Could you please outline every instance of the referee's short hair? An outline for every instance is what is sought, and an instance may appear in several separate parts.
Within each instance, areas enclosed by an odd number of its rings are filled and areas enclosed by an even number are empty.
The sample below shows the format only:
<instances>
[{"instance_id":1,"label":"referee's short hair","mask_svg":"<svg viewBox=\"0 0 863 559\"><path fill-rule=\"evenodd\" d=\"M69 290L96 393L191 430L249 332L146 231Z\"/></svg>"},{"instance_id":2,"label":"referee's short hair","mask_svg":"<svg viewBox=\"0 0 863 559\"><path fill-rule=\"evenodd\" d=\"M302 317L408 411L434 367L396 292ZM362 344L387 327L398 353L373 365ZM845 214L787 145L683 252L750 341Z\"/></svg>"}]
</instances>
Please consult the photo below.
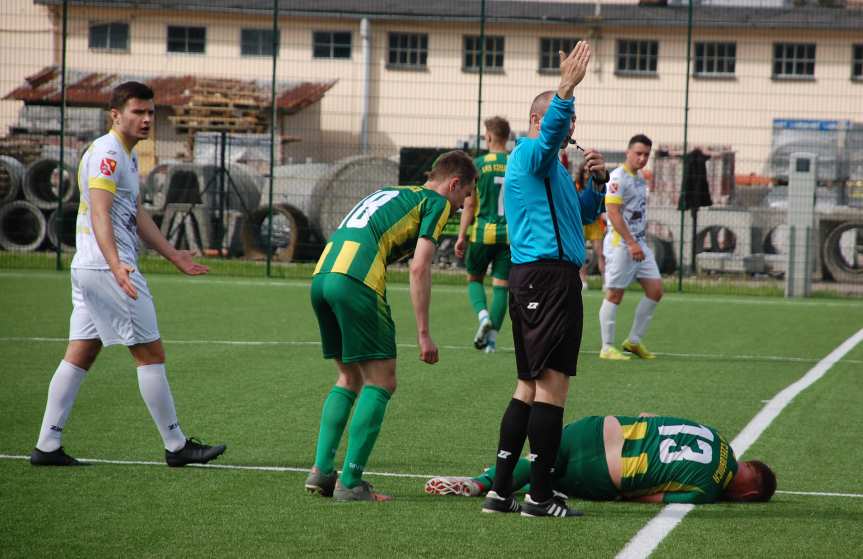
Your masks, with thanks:
<instances>
[{"instance_id":1,"label":"referee's short hair","mask_svg":"<svg viewBox=\"0 0 863 559\"><path fill-rule=\"evenodd\" d=\"M643 134L636 134L630 139L628 144L628 148L631 148L634 144L639 143L643 144L648 147L652 147L652 142L650 138Z\"/></svg>"},{"instance_id":2,"label":"referee's short hair","mask_svg":"<svg viewBox=\"0 0 863 559\"><path fill-rule=\"evenodd\" d=\"M478 173L473 161L464 151L458 150L454 150L441 154L434 163L428 177L433 180L440 180L454 176L458 176L463 184L473 184L478 176Z\"/></svg>"},{"instance_id":3,"label":"referee's short hair","mask_svg":"<svg viewBox=\"0 0 863 559\"><path fill-rule=\"evenodd\" d=\"M498 141L505 142L509 140L511 130L509 122L501 116L494 116L484 121L484 124L488 132Z\"/></svg>"},{"instance_id":4,"label":"referee's short hair","mask_svg":"<svg viewBox=\"0 0 863 559\"><path fill-rule=\"evenodd\" d=\"M154 99L154 92L150 87L142 83L134 81L128 81L117 86L112 92L109 104L109 108L121 111L129 99L133 98L140 99L145 101Z\"/></svg>"}]
</instances>

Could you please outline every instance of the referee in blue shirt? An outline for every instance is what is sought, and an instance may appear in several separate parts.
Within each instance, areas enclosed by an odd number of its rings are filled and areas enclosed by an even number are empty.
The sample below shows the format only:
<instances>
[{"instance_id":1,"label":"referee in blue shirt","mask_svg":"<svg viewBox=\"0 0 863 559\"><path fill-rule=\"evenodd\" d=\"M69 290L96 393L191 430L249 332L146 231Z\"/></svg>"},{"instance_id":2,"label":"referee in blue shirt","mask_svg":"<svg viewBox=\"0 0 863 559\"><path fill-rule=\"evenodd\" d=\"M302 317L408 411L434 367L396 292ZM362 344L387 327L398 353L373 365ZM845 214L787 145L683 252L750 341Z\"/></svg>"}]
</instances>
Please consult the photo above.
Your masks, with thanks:
<instances>
[{"instance_id":1,"label":"referee in blue shirt","mask_svg":"<svg viewBox=\"0 0 863 559\"><path fill-rule=\"evenodd\" d=\"M494 484L483 505L484 512L521 512L523 516L567 517L581 515L552 494L551 473L559 446L570 377L575 375L582 333L583 314L579 268L585 260L583 225L595 221L601 212L603 193L589 188L578 194L567 170L560 162L558 152L569 144L575 125L573 89L584 78L591 54L590 44L581 40L568 56L560 51L560 82L557 90L540 93L531 104L529 135L519 140L508 161L504 184L505 213L509 227L512 261L509 308L512 321L518 378L515 393L502 418ZM512 494L512 473L527 437L530 443L531 477L530 492L520 507ZM593 150L585 152L586 166L598 184L606 181L608 176L602 155Z\"/></svg>"}]
</instances>

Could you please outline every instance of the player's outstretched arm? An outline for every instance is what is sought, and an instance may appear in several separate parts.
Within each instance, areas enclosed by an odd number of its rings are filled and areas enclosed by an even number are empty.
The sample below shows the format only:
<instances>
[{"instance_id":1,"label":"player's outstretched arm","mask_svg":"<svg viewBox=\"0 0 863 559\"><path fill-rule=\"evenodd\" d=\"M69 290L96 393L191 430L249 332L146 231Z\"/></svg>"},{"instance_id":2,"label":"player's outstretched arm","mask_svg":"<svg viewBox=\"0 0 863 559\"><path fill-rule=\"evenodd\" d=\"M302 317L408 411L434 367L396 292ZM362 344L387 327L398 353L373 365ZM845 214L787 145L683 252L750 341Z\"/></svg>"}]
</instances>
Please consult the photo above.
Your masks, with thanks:
<instances>
[{"instance_id":1,"label":"player's outstretched arm","mask_svg":"<svg viewBox=\"0 0 863 559\"><path fill-rule=\"evenodd\" d=\"M560 63L560 73L561 77L557 92L558 96L562 99L569 99L572 95L574 89L584 78L591 56L591 49L589 43L580 40L569 54L559 51Z\"/></svg>"},{"instance_id":2,"label":"player's outstretched arm","mask_svg":"<svg viewBox=\"0 0 863 559\"><path fill-rule=\"evenodd\" d=\"M138 204L138 210L136 216L138 232L140 237L144 242L177 267L178 270L187 275L200 275L205 274L210 270L207 266L194 262L191 251L179 251L169 243L153 221L150 215L141 205L139 197Z\"/></svg>"},{"instance_id":3,"label":"player's outstretched arm","mask_svg":"<svg viewBox=\"0 0 863 559\"><path fill-rule=\"evenodd\" d=\"M438 361L438 349L431 337L429 327L429 315L431 280L431 266L436 247L433 241L424 237L419 237L413 257L410 264L410 292L416 320L420 360L433 365Z\"/></svg>"}]
</instances>

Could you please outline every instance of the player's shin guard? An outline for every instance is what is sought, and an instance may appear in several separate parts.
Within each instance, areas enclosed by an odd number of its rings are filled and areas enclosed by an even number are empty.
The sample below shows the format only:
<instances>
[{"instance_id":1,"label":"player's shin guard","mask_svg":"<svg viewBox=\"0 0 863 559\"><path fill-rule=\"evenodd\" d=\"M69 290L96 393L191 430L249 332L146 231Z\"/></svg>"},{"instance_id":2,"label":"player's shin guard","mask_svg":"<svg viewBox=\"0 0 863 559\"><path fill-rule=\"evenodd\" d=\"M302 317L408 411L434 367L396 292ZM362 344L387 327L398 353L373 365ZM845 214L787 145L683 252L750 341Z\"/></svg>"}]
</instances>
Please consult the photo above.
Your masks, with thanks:
<instances>
[{"instance_id":1,"label":"player's shin guard","mask_svg":"<svg viewBox=\"0 0 863 559\"><path fill-rule=\"evenodd\" d=\"M36 447L43 452L53 452L61 446L61 437L63 429L73 406L81 384L86 374L85 370L65 361L61 361L55 372L49 385L48 396L38 441Z\"/></svg>"},{"instance_id":2,"label":"player's shin guard","mask_svg":"<svg viewBox=\"0 0 863 559\"><path fill-rule=\"evenodd\" d=\"M165 449L175 453L184 448L186 444L186 438L179 426L173 399L167 379L165 365L161 363L141 366L137 368L139 388L142 397L162 437Z\"/></svg>"},{"instance_id":3,"label":"player's shin guard","mask_svg":"<svg viewBox=\"0 0 863 559\"><path fill-rule=\"evenodd\" d=\"M636 309L632 327L629 336L629 340L636 344L640 343L641 339L644 335L652 319L656 307L658 303L655 301L645 296L640 301Z\"/></svg>"},{"instance_id":4,"label":"player's shin guard","mask_svg":"<svg viewBox=\"0 0 863 559\"><path fill-rule=\"evenodd\" d=\"M335 385L324 402L321 417L320 428L315 457L315 466L320 472L327 474L333 471L334 465L334 458L338 448L353 405L357 397L357 393Z\"/></svg>"},{"instance_id":5,"label":"player's shin guard","mask_svg":"<svg viewBox=\"0 0 863 559\"><path fill-rule=\"evenodd\" d=\"M531 413L531 406L523 401L512 398L501 420L500 435L495 470L494 482L492 488L499 496L508 496L512 494L512 486L513 472L519 459L528 431L528 423Z\"/></svg>"},{"instance_id":6,"label":"player's shin guard","mask_svg":"<svg viewBox=\"0 0 863 559\"><path fill-rule=\"evenodd\" d=\"M530 417L528 428L528 437L530 444L532 461L530 479L531 486L530 491L531 498L537 502L544 502L553 496L551 471L555 463L562 433L564 408L543 402L534 402Z\"/></svg>"},{"instance_id":7,"label":"player's shin guard","mask_svg":"<svg viewBox=\"0 0 863 559\"><path fill-rule=\"evenodd\" d=\"M505 318L508 305L508 288L501 286L493 286L493 291L490 315L494 330L499 331Z\"/></svg>"},{"instance_id":8,"label":"player's shin guard","mask_svg":"<svg viewBox=\"0 0 863 559\"><path fill-rule=\"evenodd\" d=\"M607 299L603 299L599 314L599 319L601 330L601 334L603 347L614 346L616 320L617 304L611 302Z\"/></svg>"},{"instance_id":9,"label":"player's shin guard","mask_svg":"<svg viewBox=\"0 0 863 559\"><path fill-rule=\"evenodd\" d=\"M487 302L485 289L482 282L474 281L470 281L468 284L468 292L469 300L474 310L477 314L487 309Z\"/></svg>"},{"instance_id":10,"label":"player's shin guard","mask_svg":"<svg viewBox=\"0 0 863 559\"><path fill-rule=\"evenodd\" d=\"M352 488L360 483L365 466L371 453L381 428L388 402L391 397L390 393L383 388L367 384L361 391L357 400L357 408L350 423L348 445L343 468L340 478L342 485L347 488Z\"/></svg>"}]
</instances>

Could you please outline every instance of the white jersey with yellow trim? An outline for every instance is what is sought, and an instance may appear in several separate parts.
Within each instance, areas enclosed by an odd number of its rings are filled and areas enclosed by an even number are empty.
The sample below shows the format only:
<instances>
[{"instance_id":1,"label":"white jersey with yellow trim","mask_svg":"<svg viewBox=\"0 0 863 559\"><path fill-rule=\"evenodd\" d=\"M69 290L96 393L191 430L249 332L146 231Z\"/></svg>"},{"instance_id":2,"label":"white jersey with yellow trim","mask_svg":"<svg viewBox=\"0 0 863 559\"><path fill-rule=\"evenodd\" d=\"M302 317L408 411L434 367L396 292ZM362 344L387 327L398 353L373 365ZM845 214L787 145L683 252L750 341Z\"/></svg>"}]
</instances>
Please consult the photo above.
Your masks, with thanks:
<instances>
[{"instance_id":1,"label":"white jersey with yellow trim","mask_svg":"<svg viewBox=\"0 0 863 559\"><path fill-rule=\"evenodd\" d=\"M71 267L89 269L109 269L108 264L98 245L93 231L90 210L90 191L96 189L110 192L115 195L110 215L120 261L132 265L136 265L139 243L136 216L140 181L137 156L133 151L127 149L113 130L94 141L81 159L78 171L78 181L80 192L80 201L76 227L76 250Z\"/></svg>"},{"instance_id":2,"label":"white jersey with yellow trim","mask_svg":"<svg viewBox=\"0 0 863 559\"><path fill-rule=\"evenodd\" d=\"M646 232L647 183L640 172L632 173L624 164L611 172L605 198L605 204L617 204L621 206L621 214L627 227L634 238L638 241L644 241ZM611 219L607 218L608 229L607 233L617 240L617 245L620 241L621 235L614 230Z\"/></svg>"}]
</instances>

